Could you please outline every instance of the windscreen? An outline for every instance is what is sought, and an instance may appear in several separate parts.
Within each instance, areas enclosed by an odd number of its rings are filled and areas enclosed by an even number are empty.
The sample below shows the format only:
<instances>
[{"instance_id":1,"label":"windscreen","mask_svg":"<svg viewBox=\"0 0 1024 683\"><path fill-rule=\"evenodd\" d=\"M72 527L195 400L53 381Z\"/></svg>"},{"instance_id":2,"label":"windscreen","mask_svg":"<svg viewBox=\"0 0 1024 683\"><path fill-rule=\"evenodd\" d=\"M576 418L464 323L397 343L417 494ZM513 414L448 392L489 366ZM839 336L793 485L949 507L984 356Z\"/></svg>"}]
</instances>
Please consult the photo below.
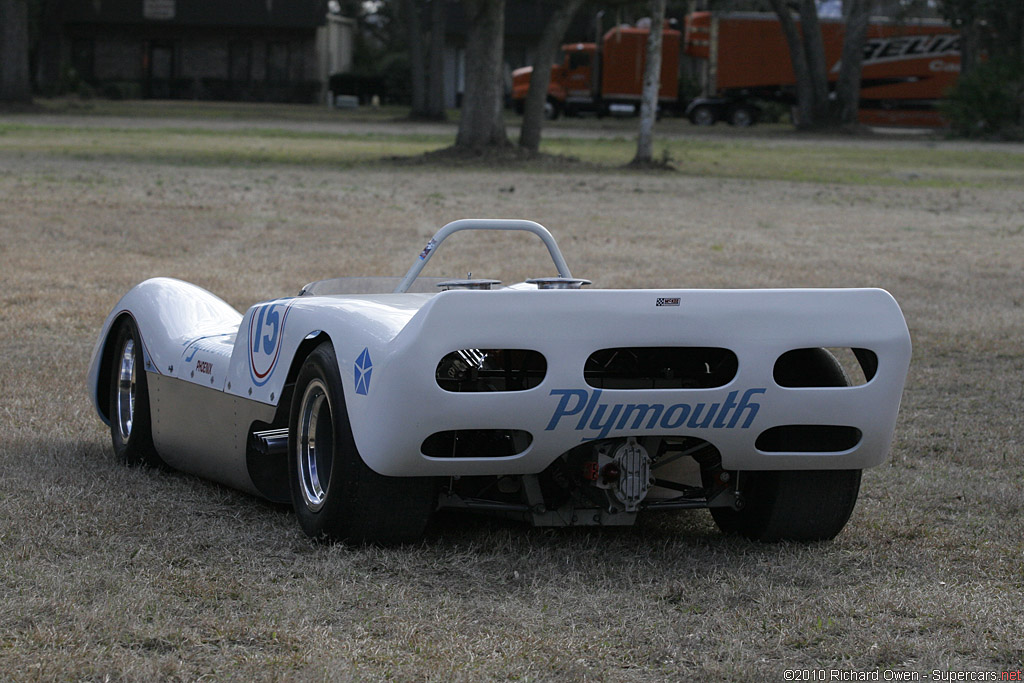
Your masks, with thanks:
<instances>
[{"instance_id":1,"label":"windscreen","mask_svg":"<svg viewBox=\"0 0 1024 683\"><path fill-rule=\"evenodd\" d=\"M403 279L397 276L372 276L370 277L343 277L327 279L309 283L300 291L299 296L348 295L360 295L392 293ZM447 278L440 277L418 277L412 284L408 291L418 293L437 293L441 290L436 286Z\"/></svg>"}]
</instances>

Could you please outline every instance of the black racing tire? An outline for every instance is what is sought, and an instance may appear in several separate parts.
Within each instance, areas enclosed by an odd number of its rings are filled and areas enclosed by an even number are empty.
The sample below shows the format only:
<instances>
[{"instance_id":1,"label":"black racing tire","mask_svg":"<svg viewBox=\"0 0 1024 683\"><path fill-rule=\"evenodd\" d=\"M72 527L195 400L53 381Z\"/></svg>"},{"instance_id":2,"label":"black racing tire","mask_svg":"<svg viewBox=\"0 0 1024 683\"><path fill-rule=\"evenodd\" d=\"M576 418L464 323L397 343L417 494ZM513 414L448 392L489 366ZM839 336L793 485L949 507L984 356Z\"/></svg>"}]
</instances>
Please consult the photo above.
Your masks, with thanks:
<instances>
[{"instance_id":1,"label":"black racing tire","mask_svg":"<svg viewBox=\"0 0 1024 683\"><path fill-rule=\"evenodd\" d=\"M109 416L112 444L115 455L124 463L131 466L140 465L155 467L166 467L157 453L153 441L147 375L144 366L141 337L134 321L125 316L114 328L109 368Z\"/></svg>"},{"instance_id":2,"label":"black racing tire","mask_svg":"<svg viewBox=\"0 0 1024 683\"><path fill-rule=\"evenodd\" d=\"M861 478L861 470L777 470L773 471L745 471L737 473L739 489L743 496L744 506L739 510L728 508L711 508L711 513L717 525L724 533L741 535L750 539L763 542L791 541L812 542L831 540L845 527L856 505ZM849 382L844 369L826 349L806 349L800 352L787 354L787 364L777 369L776 380L784 386L847 386Z\"/></svg>"},{"instance_id":3,"label":"black racing tire","mask_svg":"<svg viewBox=\"0 0 1024 683\"><path fill-rule=\"evenodd\" d=\"M425 477L388 477L378 474L367 466L357 450L348 415L336 354L330 341L318 346L305 360L297 376L290 412L288 468L292 501L301 528L311 539L356 544L392 545L414 542L421 539L437 502L437 479Z\"/></svg>"},{"instance_id":4,"label":"black racing tire","mask_svg":"<svg viewBox=\"0 0 1024 683\"><path fill-rule=\"evenodd\" d=\"M744 497L744 507L738 511L728 508L711 508L712 515L718 527L726 534L737 534L756 541L767 542L787 541L812 542L831 540L844 528L854 509L858 495L861 478L861 470L803 470L799 471L763 471L739 473L739 485Z\"/></svg>"}]
</instances>

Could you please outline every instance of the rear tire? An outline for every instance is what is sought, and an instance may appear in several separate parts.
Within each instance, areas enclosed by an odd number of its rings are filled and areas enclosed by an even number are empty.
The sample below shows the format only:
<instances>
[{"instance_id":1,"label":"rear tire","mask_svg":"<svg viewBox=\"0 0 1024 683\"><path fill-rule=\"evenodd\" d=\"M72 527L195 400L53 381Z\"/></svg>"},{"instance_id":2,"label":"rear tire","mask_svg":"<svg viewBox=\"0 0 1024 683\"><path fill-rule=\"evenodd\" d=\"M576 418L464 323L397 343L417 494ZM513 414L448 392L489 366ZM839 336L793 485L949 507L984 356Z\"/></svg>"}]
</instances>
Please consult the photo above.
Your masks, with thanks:
<instances>
[{"instance_id":1,"label":"rear tire","mask_svg":"<svg viewBox=\"0 0 1024 683\"><path fill-rule=\"evenodd\" d=\"M715 124L717 120L716 114L713 108L708 105L700 105L691 112L689 117L691 122L695 125L702 126L710 126Z\"/></svg>"},{"instance_id":2,"label":"rear tire","mask_svg":"<svg viewBox=\"0 0 1024 683\"><path fill-rule=\"evenodd\" d=\"M364 544L391 545L416 541L421 538L437 501L436 479L421 477L385 477L373 471L365 464L356 447L350 424L336 355L332 345L328 342L320 345L305 360L297 377L290 414L288 467L292 502L301 527L312 539Z\"/></svg>"},{"instance_id":3,"label":"rear tire","mask_svg":"<svg viewBox=\"0 0 1024 683\"><path fill-rule=\"evenodd\" d=\"M739 473L739 484L744 495L745 506L739 511L728 508L711 508L712 515L717 525L724 533L741 535L747 538L763 542L790 541L813 542L833 539L844 527L855 508L861 477L861 470L810 470L806 471L764 471Z\"/></svg>"},{"instance_id":4,"label":"rear tire","mask_svg":"<svg viewBox=\"0 0 1024 683\"><path fill-rule=\"evenodd\" d=\"M730 125L737 127L748 127L754 125L757 119L755 110L749 105L741 104L733 107L729 113L728 121Z\"/></svg>"},{"instance_id":5,"label":"rear tire","mask_svg":"<svg viewBox=\"0 0 1024 683\"><path fill-rule=\"evenodd\" d=\"M109 396L109 417L113 450L118 458L125 464L164 467L164 463L157 453L153 441L147 375L144 366L141 338L136 325L131 318L125 317L115 328L113 349L110 361Z\"/></svg>"},{"instance_id":6,"label":"rear tire","mask_svg":"<svg viewBox=\"0 0 1024 683\"><path fill-rule=\"evenodd\" d=\"M812 542L832 539L844 528L855 507L861 479L861 470L774 470L737 472L739 489L743 493L744 505L739 511L729 508L710 508L711 513L718 527L727 534L738 534L761 542L789 541ZM780 367L776 380L788 387L814 386L847 386L849 381L842 367L826 349L807 349L801 353L791 355L787 367Z\"/></svg>"}]
</instances>

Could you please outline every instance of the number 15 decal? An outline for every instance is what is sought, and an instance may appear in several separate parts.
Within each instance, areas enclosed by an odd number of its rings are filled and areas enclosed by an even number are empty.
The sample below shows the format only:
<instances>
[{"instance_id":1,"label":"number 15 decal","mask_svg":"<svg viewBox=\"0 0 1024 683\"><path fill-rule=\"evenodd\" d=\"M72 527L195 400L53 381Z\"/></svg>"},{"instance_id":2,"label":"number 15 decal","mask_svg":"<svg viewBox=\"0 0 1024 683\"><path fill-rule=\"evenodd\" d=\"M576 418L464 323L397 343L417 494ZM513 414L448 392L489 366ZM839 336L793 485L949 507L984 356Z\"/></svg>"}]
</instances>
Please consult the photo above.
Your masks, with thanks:
<instances>
[{"instance_id":1,"label":"number 15 decal","mask_svg":"<svg viewBox=\"0 0 1024 683\"><path fill-rule=\"evenodd\" d=\"M255 385L262 386L269 380L277 364L283 342L283 334L288 312L292 302L287 298L260 305L254 309L249 322L248 339L251 378Z\"/></svg>"}]
</instances>

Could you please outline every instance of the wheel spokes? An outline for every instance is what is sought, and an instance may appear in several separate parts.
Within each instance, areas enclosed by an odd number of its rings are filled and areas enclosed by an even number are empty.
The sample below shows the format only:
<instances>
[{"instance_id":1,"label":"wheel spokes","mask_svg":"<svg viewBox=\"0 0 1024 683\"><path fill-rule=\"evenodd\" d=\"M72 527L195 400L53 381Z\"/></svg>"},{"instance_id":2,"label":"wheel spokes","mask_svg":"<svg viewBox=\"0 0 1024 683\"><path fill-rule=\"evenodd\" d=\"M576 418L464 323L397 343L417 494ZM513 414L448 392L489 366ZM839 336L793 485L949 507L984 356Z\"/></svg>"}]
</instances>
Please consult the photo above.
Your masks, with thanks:
<instances>
[{"instance_id":1,"label":"wheel spokes","mask_svg":"<svg viewBox=\"0 0 1024 683\"><path fill-rule=\"evenodd\" d=\"M136 373L134 340L130 338L125 343L120 356L117 387L117 412L116 419L119 432L122 441L128 441L131 435L134 419L136 392Z\"/></svg>"},{"instance_id":2,"label":"wheel spokes","mask_svg":"<svg viewBox=\"0 0 1024 683\"><path fill-rule=\"evenodd\" d=\"M314 380L307 388L302 401L300 413L297 456L298 462L300 484L305 504L310 511L316 512L322 507L326 499L329 486L333 453L333 415L324 384Z\"/></svg>"}]
</instances>

